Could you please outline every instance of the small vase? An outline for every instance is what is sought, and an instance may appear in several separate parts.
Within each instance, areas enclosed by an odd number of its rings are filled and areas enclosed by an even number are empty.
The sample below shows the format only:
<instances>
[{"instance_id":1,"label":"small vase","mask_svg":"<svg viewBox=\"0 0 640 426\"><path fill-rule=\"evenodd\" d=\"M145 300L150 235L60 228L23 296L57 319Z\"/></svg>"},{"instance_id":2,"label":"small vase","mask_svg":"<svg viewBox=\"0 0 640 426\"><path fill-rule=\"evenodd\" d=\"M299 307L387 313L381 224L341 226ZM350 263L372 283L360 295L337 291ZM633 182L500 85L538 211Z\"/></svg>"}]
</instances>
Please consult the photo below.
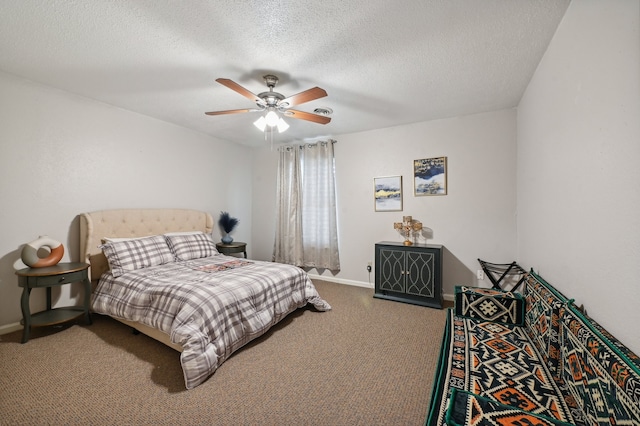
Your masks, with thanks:
<instances>
[{"instance_id":1,"label":"small vase","mask_svg":"<svg viewBox=\"0 0 640 426\"><path fill-rule=\"evenodd\" d=\"M225 234L221 239L221 241L225 244L229 244L233 242L233 238L228 234Z\"/></svg>"}]
</instances>

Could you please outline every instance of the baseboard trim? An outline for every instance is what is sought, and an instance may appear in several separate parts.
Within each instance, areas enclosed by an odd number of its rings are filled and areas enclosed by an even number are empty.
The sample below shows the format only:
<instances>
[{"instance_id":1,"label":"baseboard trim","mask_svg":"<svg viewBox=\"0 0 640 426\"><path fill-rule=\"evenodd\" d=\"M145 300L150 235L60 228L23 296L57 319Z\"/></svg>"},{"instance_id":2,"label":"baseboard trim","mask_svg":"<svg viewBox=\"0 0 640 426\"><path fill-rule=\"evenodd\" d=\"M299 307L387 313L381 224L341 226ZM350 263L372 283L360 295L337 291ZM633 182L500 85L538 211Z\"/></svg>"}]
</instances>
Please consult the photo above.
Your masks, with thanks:
<instances>
[{"instance_id":1,"label":"baseboard trim","mask_svg":"<svg viewBox=\"0 0 640 426\"><path fill-rule=\"evenodd\" d=\"M360 281L343 279L339 278L320 275L314 274L307 274L312 280L315 279L331 282L367 288L374 289L374 284L372 283L364 282ZM443 299L450 302L454 302L454 294L443 294Z\"/></svg>"},{"instance_id":2,"label":"baseboard trim","mask_svg":"<svg viewBox=\"0 0 640 426\"><path fill-rule=\"evenodd\" d=\"M23 329L23 326L18 322L16 323L9 324L1 326L0 327L0 335L8 334Z\"/></svg>"},{"instance_id":3,"label":"baseboard trim","mask_svg":"<svg viewBox=\"0 0 640 426\"><path fill-rule=\"evenodd\" d=\"M350 285L353 286L369 288L373 289L375 284L371 283L359 281L343 279L339 278L321 275L313 274L307 274L312 280L315 279L342 284Z\"/></svg>"}]
</instances>

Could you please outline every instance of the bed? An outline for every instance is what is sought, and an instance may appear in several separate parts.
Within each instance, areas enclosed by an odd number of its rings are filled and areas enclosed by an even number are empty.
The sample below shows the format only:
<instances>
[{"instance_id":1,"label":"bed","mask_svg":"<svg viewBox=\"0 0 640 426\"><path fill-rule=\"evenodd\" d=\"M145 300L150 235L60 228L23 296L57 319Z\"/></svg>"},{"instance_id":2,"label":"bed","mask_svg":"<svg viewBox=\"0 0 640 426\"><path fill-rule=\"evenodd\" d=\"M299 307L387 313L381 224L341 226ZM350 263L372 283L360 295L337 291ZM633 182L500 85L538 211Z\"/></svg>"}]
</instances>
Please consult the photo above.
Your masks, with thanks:
<instances>
[{"instance_id":1,"label":"bed","mask_svg":"<svg viewBox=\"0 0 640 426\"><path fill-rule=\"evenodd\" d=\"M99 314L108 315L181 352L180 358L186 388L191 389L204 382L233 352L264 333L291 312L310 303L318 311L328 311L332 307L322 299L304 271L296 266L226 256L218 253L212 238L213 220L209 213L195 210L179 209L120 209L83 213L79 215L81 259L90 264L90 277L94 284L91 302L92 310Z\"/></svg>"}]
</instances>

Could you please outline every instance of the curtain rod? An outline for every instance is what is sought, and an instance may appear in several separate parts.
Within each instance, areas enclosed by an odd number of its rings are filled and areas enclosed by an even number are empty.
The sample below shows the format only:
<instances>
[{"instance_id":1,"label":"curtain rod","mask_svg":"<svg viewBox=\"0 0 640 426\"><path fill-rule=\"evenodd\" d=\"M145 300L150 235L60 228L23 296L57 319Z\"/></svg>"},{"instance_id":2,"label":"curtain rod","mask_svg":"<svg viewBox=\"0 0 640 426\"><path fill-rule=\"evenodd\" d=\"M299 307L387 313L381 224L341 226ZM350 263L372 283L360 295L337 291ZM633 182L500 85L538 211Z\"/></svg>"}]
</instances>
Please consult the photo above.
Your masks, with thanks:
<instances>
[{"instance_id":1,"label":"curtain rod","mask_svg":"<svg viewBox=\"0 0 640 426\"><path fill-rule=\"evenodd\" d=\"M278 146L277 148L278 150L283 149L290 150L297 147L298 148L302 148L306 146L311 146L315 145L319 143L329 143L336 144L338 141L334 139L330 139L326 140L320 140L312 142L305 142L288 145L283 144Z\"/></svg>"}]
</instances>

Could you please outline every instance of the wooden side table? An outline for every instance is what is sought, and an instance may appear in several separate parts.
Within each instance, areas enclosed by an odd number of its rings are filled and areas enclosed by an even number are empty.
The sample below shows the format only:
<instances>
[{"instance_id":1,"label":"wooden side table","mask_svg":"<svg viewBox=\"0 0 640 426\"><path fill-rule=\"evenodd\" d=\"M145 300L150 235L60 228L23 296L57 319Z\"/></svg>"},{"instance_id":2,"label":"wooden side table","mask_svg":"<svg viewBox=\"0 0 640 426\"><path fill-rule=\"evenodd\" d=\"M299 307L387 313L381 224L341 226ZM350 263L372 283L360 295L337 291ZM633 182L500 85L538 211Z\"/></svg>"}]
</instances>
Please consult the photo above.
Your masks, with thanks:
<instances>
[{"instance_id":1,"label":"wooden side table","mask_svg":"<svg viewBox=\"0 0 640 426\"><path fill-rule=\"evenodd\" d=\"M243 253L245 258L247 258L246 243L242 242L234 242L227 244L219 242L221 243L216 243L216 247L219 252L223 254L227 255L235 253Z\"/></svg>"},{"instance_id":2,"label":"wooden side table","mask_svg":"<svg viewBox=\"0 0 640 426\"><path fill-rule=\"evenodd\" d=\"M72 263L60 263L54 266L39 268L26 268L16 271L19 286L23 288L21 299L21 306L24 324L22 343L26 343L29 339L31 326L48 326L68 321L84 315L87 325L92 323L89 310L90 306L91 284L88 275L89 264L81 262ZM84 285L84 298L82 306L61 307L52 309L51 304L51 287L68 284L81 281ZM46 310L31 315L29 304L30 293L33 288L46 288Z\"/></svg>"}]
</instances>

